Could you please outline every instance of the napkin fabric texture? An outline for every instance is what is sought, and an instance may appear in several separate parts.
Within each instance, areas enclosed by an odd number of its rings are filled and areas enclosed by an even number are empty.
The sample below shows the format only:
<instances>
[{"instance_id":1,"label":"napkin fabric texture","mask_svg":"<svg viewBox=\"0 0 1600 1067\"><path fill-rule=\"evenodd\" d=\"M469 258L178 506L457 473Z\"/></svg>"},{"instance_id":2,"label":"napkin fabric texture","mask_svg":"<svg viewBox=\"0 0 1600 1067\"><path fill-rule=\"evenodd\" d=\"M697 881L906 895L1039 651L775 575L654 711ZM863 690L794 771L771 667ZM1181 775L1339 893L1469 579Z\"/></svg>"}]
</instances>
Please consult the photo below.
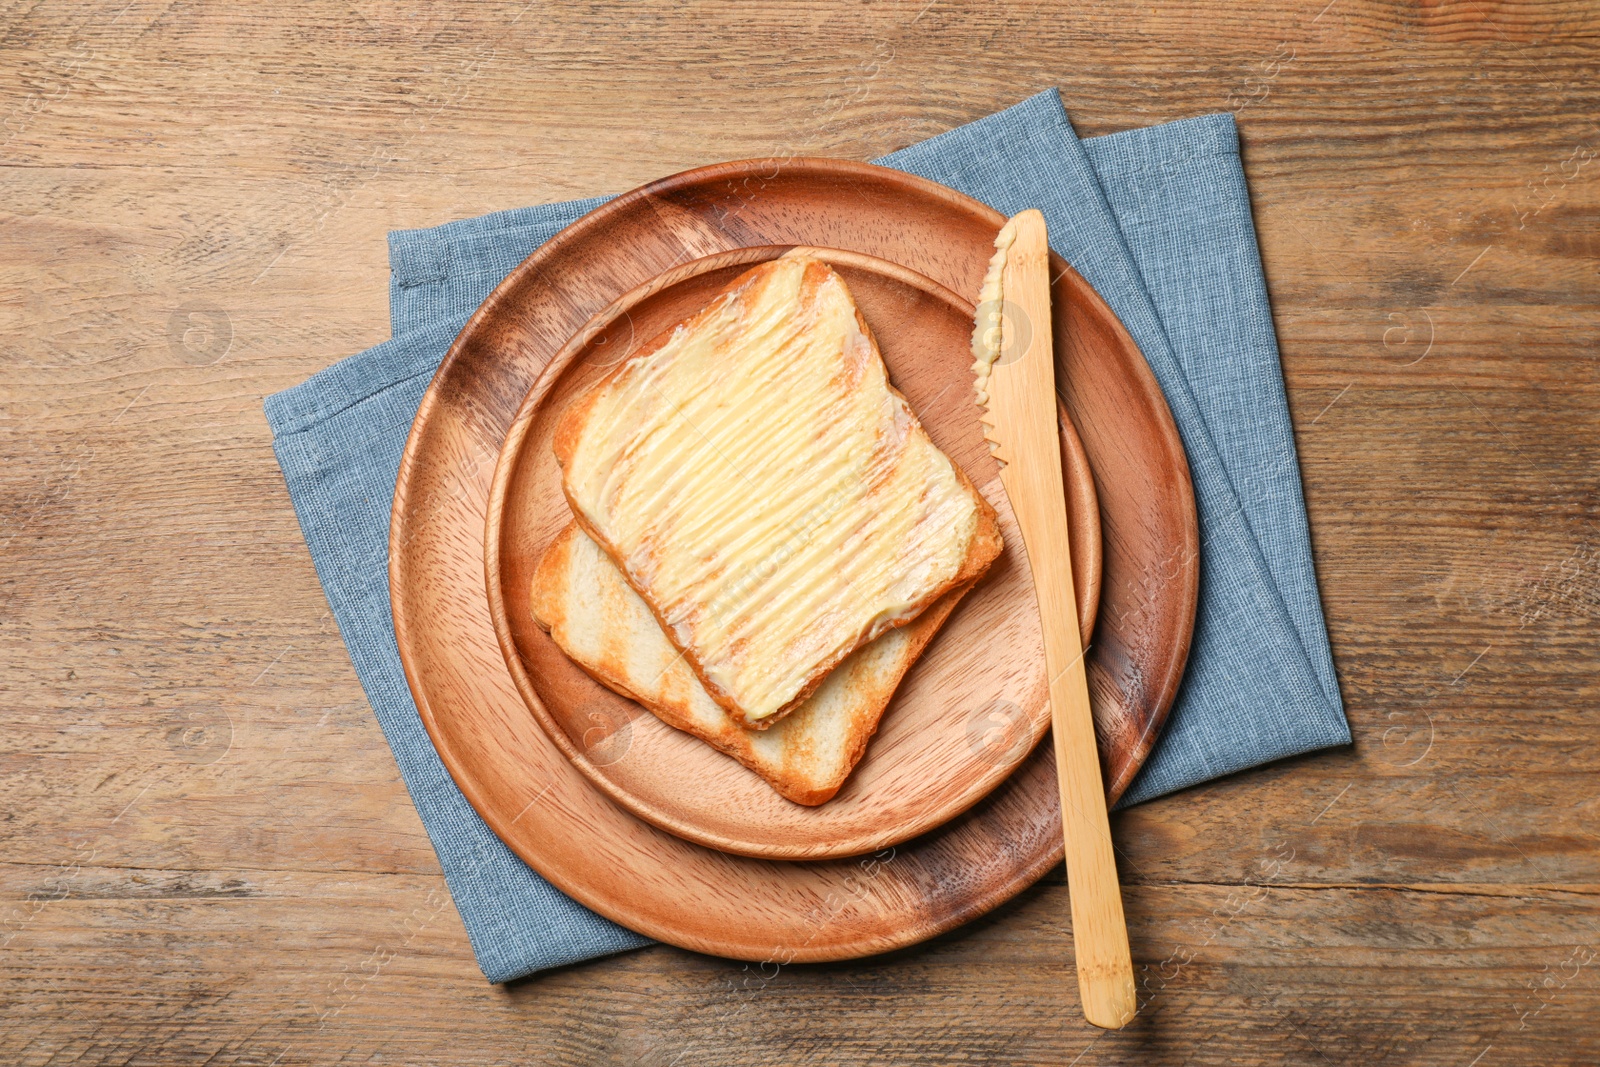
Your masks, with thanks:
<instances>
[{"instance_id":1,"label":"napkin fabric texture","mask_svg":"<svg viewBox=\"0 0 1600 1067\"><path fill-rule=\"evenodd\" d=\"M1197 496L1201 528L1201 598L1185 680L1163 736L1123 803L1134 803L1269 761L1350 741L1319 601L1295 449L1271 317L1232 115L1214 115L1079 141L1055 90L1050 92L877 161L951 186L1008 214L1034 206L1047 216L1052 245L1103 295L1133 335L1160 382L1184 440ZM390 236L392 338L265 400L279 461L318 574L352 658L434 847L483 972L492 983L649 943L566 898L518 859L470 808L433 749L408 690L396 648L386 583L389 512L402 450L423 391L466 318L506 274L549 237L602 202L596 199L514 210Z\"/></svg>"}]
</instances>

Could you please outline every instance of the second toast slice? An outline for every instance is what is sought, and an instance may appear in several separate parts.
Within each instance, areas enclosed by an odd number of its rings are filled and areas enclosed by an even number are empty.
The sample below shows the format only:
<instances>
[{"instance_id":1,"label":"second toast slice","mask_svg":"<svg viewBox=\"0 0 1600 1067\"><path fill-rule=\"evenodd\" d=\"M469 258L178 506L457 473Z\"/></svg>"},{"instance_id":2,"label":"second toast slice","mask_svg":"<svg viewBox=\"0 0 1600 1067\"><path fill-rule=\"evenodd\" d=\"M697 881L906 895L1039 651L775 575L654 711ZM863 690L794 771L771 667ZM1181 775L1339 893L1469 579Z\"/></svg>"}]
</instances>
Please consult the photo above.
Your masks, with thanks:
<instances>
[{"instance_id":1,"label":"second toast slice","mask_svg":"<svg viewBox=\"0 0 1600 1067\"><path fill-rule=\"evenodd\" d=\"M532 607L535 618L568 656L604 685L638 702L669 725L700 738L759 774L783 797L803 805L817 806L833 798L859 761L899 683L950 614L968 586L953 589L906 626L888 631L843 660L794 712L764 732L742 728L706 692L636 592L630 588L610 558L574 523L562 531L540 559L533 581Z\"/></svg>"}]
</instances>

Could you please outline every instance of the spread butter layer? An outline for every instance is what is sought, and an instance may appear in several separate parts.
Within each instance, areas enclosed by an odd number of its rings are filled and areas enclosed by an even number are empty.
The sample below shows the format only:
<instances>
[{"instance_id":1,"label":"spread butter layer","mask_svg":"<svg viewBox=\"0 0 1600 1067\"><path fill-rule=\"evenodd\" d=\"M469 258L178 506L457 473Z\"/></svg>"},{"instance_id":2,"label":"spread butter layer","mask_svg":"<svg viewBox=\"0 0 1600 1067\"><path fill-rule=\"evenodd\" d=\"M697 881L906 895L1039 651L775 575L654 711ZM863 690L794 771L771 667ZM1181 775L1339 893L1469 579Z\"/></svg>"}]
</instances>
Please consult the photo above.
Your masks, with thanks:
<instances>
[{"instance_id":1,"label":"spread butter layer","mask_svg":"<svg viewBox=\"0 0 1600 1067\"><path fill-rule=\"evenodd\" d=\"M755 269L648 353L629 362L573 406L581 412L563 462L564 486L573 508L605 545L679 647L690 654L711 695L752 724L786 710L810 682L861 644L911 617L958 575L979 523L979 503L946 456L932 443L903 399L890 390L883 364L862 328L844 280L818 260L788 256Z\"/></svg>"}]
</instances>

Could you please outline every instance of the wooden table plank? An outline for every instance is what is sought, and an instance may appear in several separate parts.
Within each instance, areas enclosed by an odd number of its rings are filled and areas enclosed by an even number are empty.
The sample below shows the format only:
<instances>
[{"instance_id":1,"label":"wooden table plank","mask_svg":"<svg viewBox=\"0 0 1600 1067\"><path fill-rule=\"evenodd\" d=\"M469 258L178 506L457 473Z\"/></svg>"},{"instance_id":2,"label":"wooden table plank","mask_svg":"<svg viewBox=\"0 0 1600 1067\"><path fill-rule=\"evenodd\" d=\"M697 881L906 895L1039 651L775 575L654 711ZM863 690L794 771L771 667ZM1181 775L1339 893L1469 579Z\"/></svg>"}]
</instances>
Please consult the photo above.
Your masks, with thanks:
<instances>
[{"instance_id":1,"label":"wooden table plank","mask_svg":"<svg viewBox=\"0 0 1600 1067\"><path fill-rule=\"evenodd\" d=\"M1600 609L1600 82L1600 7L1518 2L1089 5L973 3L735 5L506 3L242 6L120 2L0 4L0 560L0 1060L13 1063L797 1063L897 1062L1584 1064L1600 1061L1600 775L1594 620ZM1209 784L1115 817L1145 1013L1130 1031L1102 1037L1081 1023L1072 989L1070 928L1060 871L999 913L921 948L857 963L762 972L658 947L496 988L482 983L432 853L328 614L272 455L260 398L388 335L384 232L527 204L616 191L700 162L788 151L870 158L977 117L1058 84L1083 136L1235 109L1278 326L1329 626L1357 744Z\"/></svg>"}]
</instances>

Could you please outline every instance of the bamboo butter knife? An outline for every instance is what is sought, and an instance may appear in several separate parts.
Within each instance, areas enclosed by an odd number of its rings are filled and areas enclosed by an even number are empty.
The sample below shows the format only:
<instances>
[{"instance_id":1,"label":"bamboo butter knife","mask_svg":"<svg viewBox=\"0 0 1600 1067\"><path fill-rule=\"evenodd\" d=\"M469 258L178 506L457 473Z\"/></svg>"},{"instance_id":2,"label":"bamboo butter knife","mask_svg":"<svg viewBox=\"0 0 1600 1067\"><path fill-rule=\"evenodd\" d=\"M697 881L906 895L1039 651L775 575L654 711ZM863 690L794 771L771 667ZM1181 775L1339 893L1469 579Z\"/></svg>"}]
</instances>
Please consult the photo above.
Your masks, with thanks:
<instances>
[{"instance_id":1,"label":"bamboo butter knife","mask_svg":"<svg viewBox=\"0 0 1600 1067\"><path fill-rule=\"evenodd\" d=\"M1087 686L1082 640L1078 627L1057 425L1047 232L1039 211L1027 209L1008 221L995 241L996 251L984 280L973 341L977 397L986 412L980 417L1026 548L1042 622L1079 987L1085 1018L1097 1027L1120 1028L1136 1014L1136 993Z\"/></svg>"}]
</instances>

